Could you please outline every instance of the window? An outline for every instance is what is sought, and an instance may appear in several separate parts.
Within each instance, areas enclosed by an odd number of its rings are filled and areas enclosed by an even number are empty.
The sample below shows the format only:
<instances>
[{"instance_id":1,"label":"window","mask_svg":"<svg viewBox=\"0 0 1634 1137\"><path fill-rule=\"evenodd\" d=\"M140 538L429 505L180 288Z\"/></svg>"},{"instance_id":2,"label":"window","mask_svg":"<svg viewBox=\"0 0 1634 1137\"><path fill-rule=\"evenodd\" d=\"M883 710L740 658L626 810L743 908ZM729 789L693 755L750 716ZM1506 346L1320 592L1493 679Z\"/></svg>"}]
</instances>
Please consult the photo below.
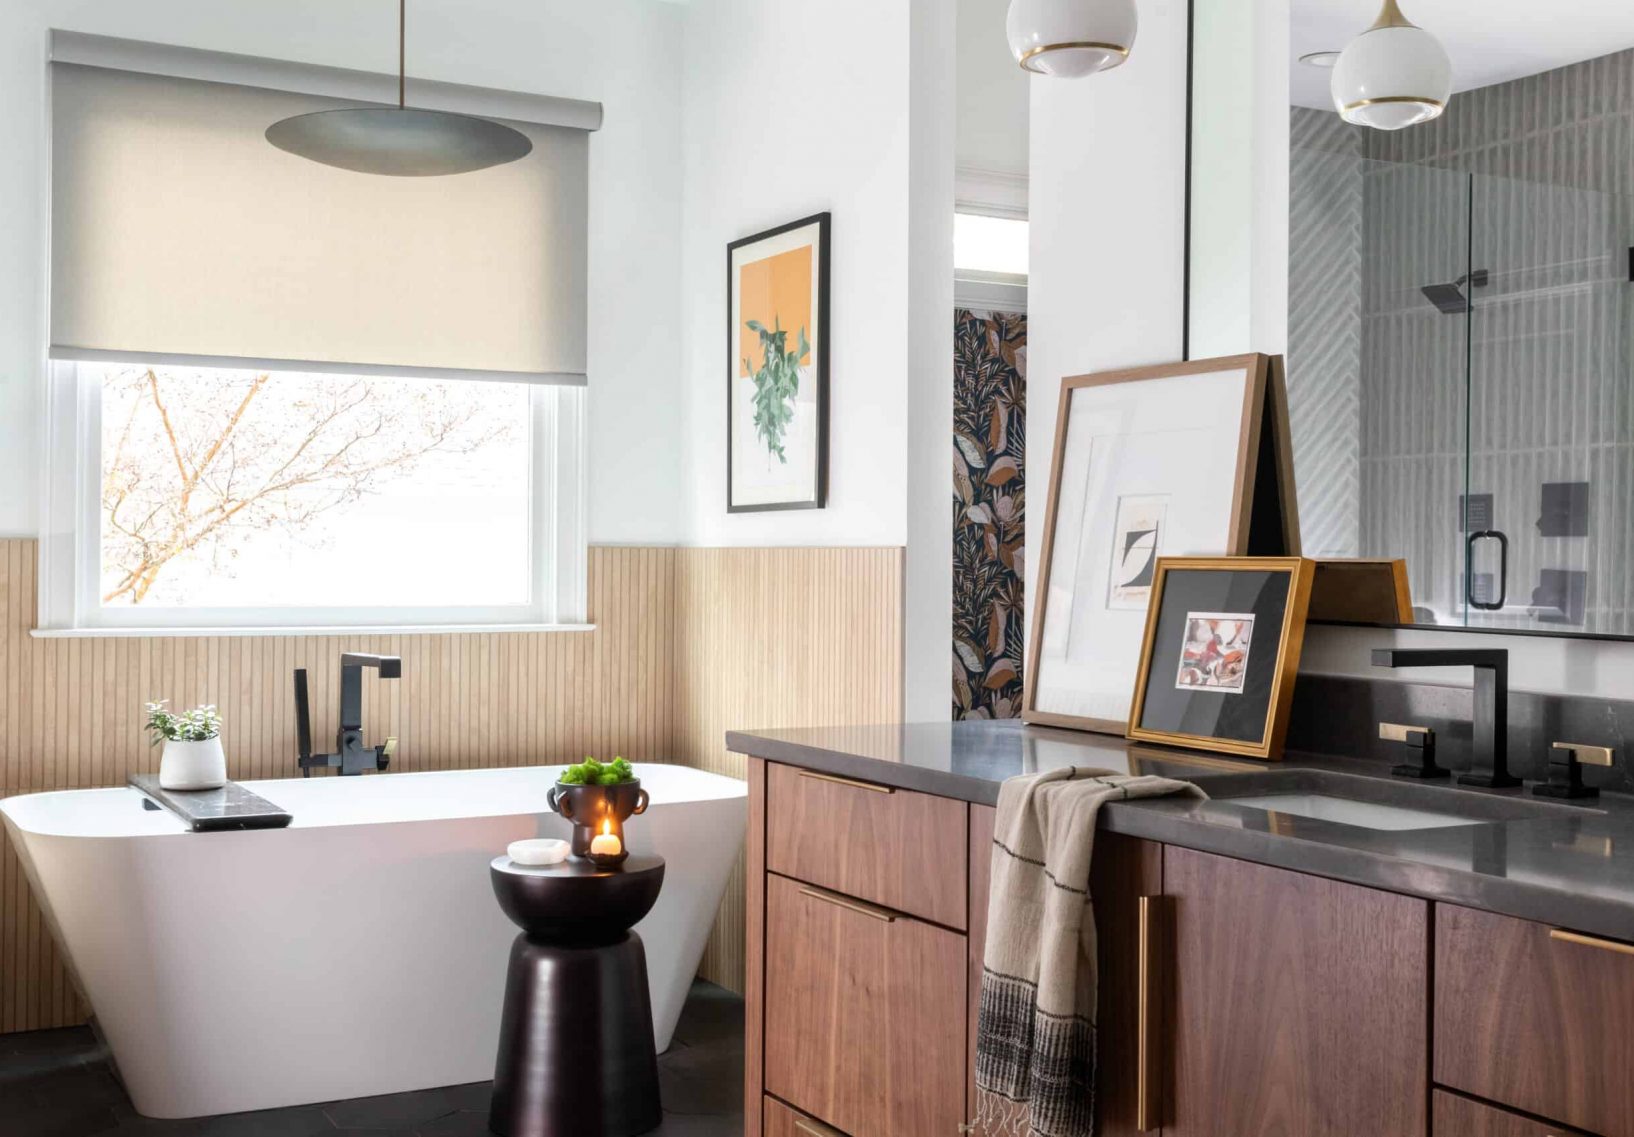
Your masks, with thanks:
<instances>
[{"instance_id":1,"label":"window","mask_svg":"<svg viewBox=\"0 0 1634 1137\"><path fill-rule=\"evenodd\" d=\"M1028 222L1024 220L959 212L954 218L955 268L1023 277L1028 273Z\"/></svg>"},{"instance_id":2,"label":"window","mask_svg":"<svg viewBox=\"0 0 1634 1137\"><path fill-rule=\"evenodd\" d=\"M51 626L102 629L547 624L582 618L556 568L573 566L577 508L558 494L575 464L581 389L521 383L382 377L116 362L64 363L54 365L53 439L75 439L74 461L60 462L53 489L72 499L72 551L47 569L55 601Z\"/></svg>"},{"instance_id":3,"label":"window","mask_svg":"<svg viewBox=\"0 0 1634 1137\"><path fill-rule=\"evenodd\" d=\"M305 161L267 143L269 122L372 99L373 84L352 72L62 32L51 33L49 415L39 623L45 635L166 629L443 628L577 624L585 619L582 418L587 365L588 160L599 104L439 84L440 109L507 119L533 142L528 157L496 168L447 178L373 177Z\"/></svg>"},{"instance_id":4,"label":"window","mask_svg":"<svg viewBox=\"0 0 1634 1137\"><path fill-rule=\"evenodd\" d=\"M1028 220L960 211L954 214L955 303L958 307L985 311L1026 312L1029 227Z\"/></svg>"}]
</instances>

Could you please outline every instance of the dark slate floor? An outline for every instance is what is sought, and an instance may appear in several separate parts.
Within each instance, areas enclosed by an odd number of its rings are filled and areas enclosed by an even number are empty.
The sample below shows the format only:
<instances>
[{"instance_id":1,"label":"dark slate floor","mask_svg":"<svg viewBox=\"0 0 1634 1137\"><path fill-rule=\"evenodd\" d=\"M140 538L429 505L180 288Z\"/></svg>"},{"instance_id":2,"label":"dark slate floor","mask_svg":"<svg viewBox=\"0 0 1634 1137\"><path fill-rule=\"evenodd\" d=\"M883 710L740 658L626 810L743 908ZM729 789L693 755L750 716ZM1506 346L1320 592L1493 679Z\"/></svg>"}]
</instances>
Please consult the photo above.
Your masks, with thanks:
<instances>
[{"instance_id":1,"label":"dark slate floor","mask_svg":"<svg viewBox=\"0 0 1634 1137\"><path fill-rule=\"evenodd\" d=\"M0 1137L341 1137L486 1137L489 1086L485 1083L202 1119L162 1121L138 1117L111 1071L107 1054L86 1027L0 1036ZM692 989L669 1051L659 1058L665 1118L655 1137L742 1137L743 1002L715 985L699 982Z\"/></svg>"}]
</instances>

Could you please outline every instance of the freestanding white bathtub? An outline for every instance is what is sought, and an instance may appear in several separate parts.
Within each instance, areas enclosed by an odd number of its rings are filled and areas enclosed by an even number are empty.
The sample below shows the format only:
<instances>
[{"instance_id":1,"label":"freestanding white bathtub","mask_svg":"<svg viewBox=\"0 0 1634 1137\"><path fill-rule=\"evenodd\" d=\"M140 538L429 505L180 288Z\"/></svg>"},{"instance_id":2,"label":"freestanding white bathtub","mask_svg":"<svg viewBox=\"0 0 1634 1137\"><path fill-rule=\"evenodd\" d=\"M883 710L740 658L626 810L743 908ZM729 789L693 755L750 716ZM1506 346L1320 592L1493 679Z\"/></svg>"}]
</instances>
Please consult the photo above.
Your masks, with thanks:
<instances>
[{"instance_id":1,"label":"freestanding white bathtub","mask_svg":"<svg viewBox=\"0 0 1634 1137\"><path fill-rule=\"evenodd\" d=\"M247 782L246 786L294 815L288 829L192 833L170 812L145 809L143 794L128 788L39 793L0 800L0 813L139 1113L160 1118L201 1116L479 1081L492 1077L509 945L518 931L500 912L488 881L488 861L515 839L567 835L567 822L548 811L545 798L558 766ZM746 790L743 782L684 767L643 763L637 770L652 806L626 826L630 848L666 857L666 879L657 906L637 927L647 952L657 1046L666 1049L746 829Z\"/></svg>"}]
</instances>

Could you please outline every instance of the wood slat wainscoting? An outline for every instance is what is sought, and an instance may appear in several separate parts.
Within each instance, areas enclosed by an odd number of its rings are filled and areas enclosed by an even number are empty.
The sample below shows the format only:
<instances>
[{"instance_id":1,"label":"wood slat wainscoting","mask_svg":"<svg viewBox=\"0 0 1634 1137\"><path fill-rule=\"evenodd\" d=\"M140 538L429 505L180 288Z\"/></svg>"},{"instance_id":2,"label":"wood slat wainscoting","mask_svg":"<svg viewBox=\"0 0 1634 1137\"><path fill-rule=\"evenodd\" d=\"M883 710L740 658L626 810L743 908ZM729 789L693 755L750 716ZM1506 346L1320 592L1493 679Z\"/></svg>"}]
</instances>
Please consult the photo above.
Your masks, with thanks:
<instances>
[{"instance_id":1,"label":"wood slat wainscoting","mask_svg":"<svg viewBox=\"0 0 1634 1137\"><path fill-rule=\"evenodd\" d=\"M223 739L232 779L293 776L295 749L291 671L308 668L316 746L326 749L337 712L338 656L347 649L402 656L403 678L392 682L366 677L364 719L371 741L397 734L396 771L553 764L614 753L640 761L679 761L744 776L712 756L729 727L813 722L846 709L836 694L850 693L849 722L896 718L900 702L900 549L737 550L601 547L590 549L588 597L594 632L347 636L272 636L39 639L28 634L36 619L36 542L31 539L0 539L0 795L121 784L128 774L157 768L141 728L144 700L167 697L175 707L213 701L224 715ZM0 1033L74 1024L85 1015L8 840L0 840ZM734 987L742 984L742 878L731 889L703 973ZM750 647L761 635L783 641L787 657ZM826 673L822 693L801 688ZM705 671L707 683L688 682L687 673ZM696 732L713 730L712 747Z\"/></svg>"},{"instance_id":2,"label":"wood slat wainscoting","mask_svg":"<svg viewBox=\"0 0 1634 1137\"><path fill-rule=\"evenodd\" d=\"M676 583L675 754L685 764L740 778L745 777L745 759L724 749L726 730L900 722L903 714L903 549L889 548L717 548L681 550ZM743 991L745 936L744 860L739 855L699 973L735 991Z\"/></svg>"}]
</instances>

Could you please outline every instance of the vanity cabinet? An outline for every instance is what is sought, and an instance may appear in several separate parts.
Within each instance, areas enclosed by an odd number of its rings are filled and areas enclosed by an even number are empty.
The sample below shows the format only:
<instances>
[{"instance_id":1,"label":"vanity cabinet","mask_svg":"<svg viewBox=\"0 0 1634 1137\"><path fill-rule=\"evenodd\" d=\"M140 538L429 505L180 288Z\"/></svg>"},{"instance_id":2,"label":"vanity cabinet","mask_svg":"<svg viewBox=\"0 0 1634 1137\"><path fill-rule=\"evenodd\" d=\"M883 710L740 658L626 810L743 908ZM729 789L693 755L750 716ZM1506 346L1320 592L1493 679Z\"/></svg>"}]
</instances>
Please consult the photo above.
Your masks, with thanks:
<instances>
[{"instance_id":1,"label":"vanity cabinet","mask_svg":"<svg viewBox=\"0 0 1634 1137\"><path fill-rule=\"evenodd\" d=\"M1634 946L1497 914L1440 904L1436 913L1435 1022L1435 1080L1439 1084L1606 1137L1634 1137L1634 950Z\"/></svg>"},{"instance_id":2,"label":"vanity cabinet","mask_svg":"<svg viewBox=\"0 0 1634 1137\"><path fill-rule=\"evenodd\" d=\"M1164 1130L1179 1137L1406 1137L1426 1134L1428 902L1178 847L1164 846L1162 889L1172 942L1172 1084Z\"/></svg>"},{"instance_id":3,"label":"vanity cabinet","mask_svg":"<svg viewBox=\"0 0 1634 1137\"><path fill-rule=\"evenodd\" d=\"M975 1116L974 1060L994 809L828 775L749 758L745 1137L957 1137ZM1107 833L1099 836L1091 883L1100 935L1102 1060L1097 1074L1102 1137L1120 1137L1138 1132L1139 898L1160 888L1161 846ZM1147 1022L1157 1028L1153 1003Z\"/></svg>"},{"instance_id":4,"label":"vanity cabinet","mask_svg":"<svg viewBox=\"0 0 1634 1137\"><path fill-rule=\"evenodd\" d=\"M1571 1130L1438 1089L1433 1093L1432 1112L1435 1137L1580 1137L1578 1131Z\"/></svg>"},{"instance_id":5,"label":"vanity cabinet","mask_svg":"<svg viewBox=\"0 0 1634 1137\"><path fill-rule=\"evenodd\" d=\"M765 1091L846 1133L862 1136L954 1133L965 1118L966 988L966 938L956 932L772 873L766 884Z\"/></svg>"},{"instance_id":6,"label":"vanity cabinet","mask_svg":"<svg viewBox=\"0 0 1634 1137\"><path fill-rule=\"evenodd\" d=\"M1100 1137L1159 1132L1188 1137L1634 1137L1634 947L1515 919L1103 831L1097 835L1091 883L1099 958L1097 1108ZM994 809L750 757L747 865L746 1137L946 1137L975 1132L974 1064Z\"/></svg>"}]
</instances>

